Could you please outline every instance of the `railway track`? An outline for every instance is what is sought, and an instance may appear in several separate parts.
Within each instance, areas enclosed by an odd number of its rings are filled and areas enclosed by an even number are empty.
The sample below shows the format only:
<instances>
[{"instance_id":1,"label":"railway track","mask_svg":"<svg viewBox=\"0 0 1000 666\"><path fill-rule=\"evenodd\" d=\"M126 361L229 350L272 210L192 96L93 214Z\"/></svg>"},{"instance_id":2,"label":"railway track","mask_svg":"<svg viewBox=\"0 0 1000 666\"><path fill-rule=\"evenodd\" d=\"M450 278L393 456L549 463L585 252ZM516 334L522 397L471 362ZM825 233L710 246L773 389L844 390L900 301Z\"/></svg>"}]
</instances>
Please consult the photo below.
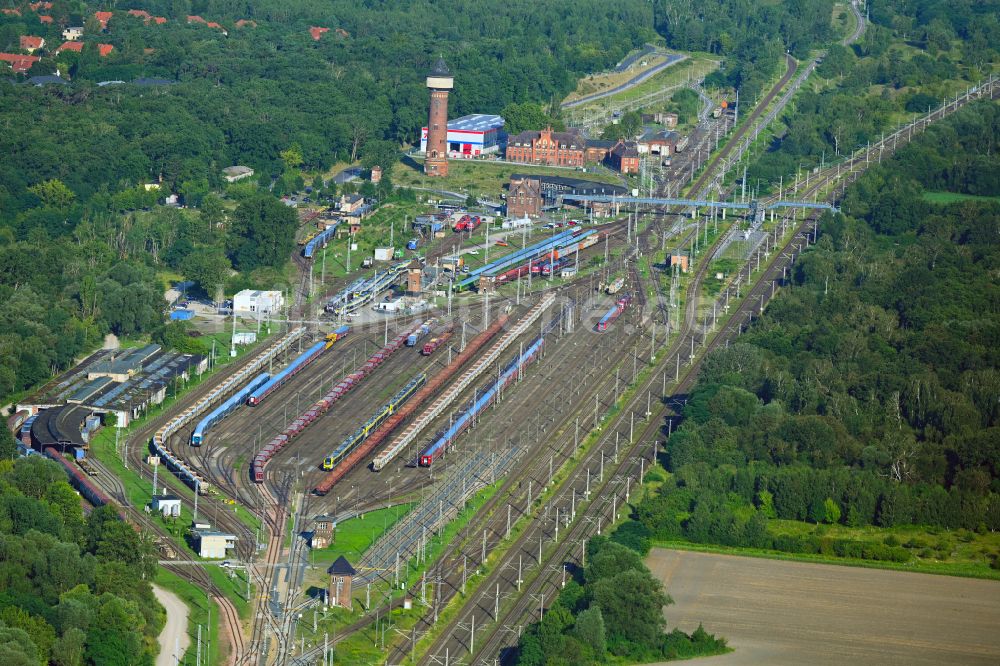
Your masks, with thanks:
<instances>
[{"instance_id":1,"label":"railway track","mask_svg":"<svg viewBox=\"0 0 1000 666\"><path fill-rule=\"evenodd\" d=\"M720 331L709 339L711 329L707 322L699 332L692 317L686 317L687 331L676 343L667 358L676 358L678 369L672 395L652 414L648 414L638 438L632 438L631 425L629 441L634 441L624 459L616 464L594 502L584 505L582 519L575 518L576 510L566 509L562 523L569 534L560 541L552 526L546 535L558 543L547 556L540 549L533 578L526 589L517 596L513 607L500 612L499 593L493 605L481 596L472 601L473 608L465 611L465 622L455 622L427 653L423 663L461 655L462 650L473 652L472 613L480 612L480 618L490 618L486 638L476 641L483 656L477 663L494 663L498 655L503 659L510 655L510 636L532 618L537 600L539 613L543 612L547 592L550 600L562 586L556 580L568 563L583 566L585 542L589 535L600 532L602 523L609 524L617 520L619 502L628 503L630 480L640 478L645 458L633 455L648 441L655 441L664 417L671 412L676 416L696 378L700 360L704 355L740 334L759 308L760 312L783 282L785 271L794 261L798 252L808 245L810 233L815 237L818 214L814 213L798 225L794 233L770 263L765 260L764 271ZM856 178L871 161L873 154L880 155L887 150L890 140L894 150L905 132L908 141L914 128L904 128L894 133L848 163L820 174L814 184L801 190L806 196L815 196L824 190ZM687 336L691 342L690 363L681 377L679 370ZM988 93L980 91L978 95L996 97L996 82L990 80ZM469 637L465 642L454 635L457 628L469 630ZM640 406L634 400L627 410L632 421ZM636 394L641 397L642 389L650 390L656 379L655 375ZM488 578L479 589L490 592L492 580ZM577 480L572 488L574 505L579 488ZM568 499L565 493L555 501L566 506ZM702 349L696 357L694 351L699 337ZM759 247L756 255L749 258L748 266L760 257ZM449 654L448 643L458 649ZM957 99L951 111L961 106ZM518 583L507 578L507 586ZM617 433L622 424L620 420L615 427ZM949 112L946 106L939 118ZM668 430L674 424L672 415ZM493 576L503 578L499 571ZM439 651L444 644L445 654ZM691 287L701 283L697 279ZM538 525L544 533L545 525Z\"/></svg>"},{"instance_id":2,"label":"railway track","mask_svg":"<svg viewBox=\"0 0 1000 666\"><path fill-rule=\"evenodd\" d=\"M175 549L177 564L161 564L166 568L180 577L206 591L217 606L222 616L226 631L232 636L231 644L237 653L243 650L242 628L237 609L225 594L214 582L198 561L180 546ZM102 462L91 458L90 464L98 474L95 481L101 485L111 498L118 502L131 520L154 534L165 543L173 542L173 536L160 524L131 505L124 485Z\"/></svg>"}]
</instances>

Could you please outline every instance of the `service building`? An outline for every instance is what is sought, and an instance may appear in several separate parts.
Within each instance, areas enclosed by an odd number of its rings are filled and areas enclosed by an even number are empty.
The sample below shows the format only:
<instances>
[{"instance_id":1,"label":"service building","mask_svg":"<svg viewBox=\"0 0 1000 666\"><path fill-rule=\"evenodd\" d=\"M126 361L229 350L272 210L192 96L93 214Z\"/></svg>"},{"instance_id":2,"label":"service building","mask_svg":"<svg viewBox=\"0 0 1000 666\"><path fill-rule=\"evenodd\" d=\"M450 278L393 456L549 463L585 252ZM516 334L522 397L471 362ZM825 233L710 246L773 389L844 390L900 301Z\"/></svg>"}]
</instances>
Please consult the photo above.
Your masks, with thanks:
<instances>
[{"instance_id":1,"label":"service building","mask_svg":"<svg viewBox=\"0 0 1000 666\"><path fill-rule=\"evenodd\" d=\"M503 129L505 122L503 118L497 115L471 114L448 122L447 129L448 158L471 158L499 152L504 136ZM421 133L421 140L420 151L426 154L428 127L423 127Z\"/></svg>"},{"instance_id":2,"label":"service building","mask_svg":"<svg viewBox=\"0 0 1000 666\"><path fill-rule=\"evenodd\" d=\"M233 308L235 313L265 314L270 314L279 312L283 306L283 295L281 291L262 291L249 289L238 292L233 298Z\"/></svg>"}]
</instances>

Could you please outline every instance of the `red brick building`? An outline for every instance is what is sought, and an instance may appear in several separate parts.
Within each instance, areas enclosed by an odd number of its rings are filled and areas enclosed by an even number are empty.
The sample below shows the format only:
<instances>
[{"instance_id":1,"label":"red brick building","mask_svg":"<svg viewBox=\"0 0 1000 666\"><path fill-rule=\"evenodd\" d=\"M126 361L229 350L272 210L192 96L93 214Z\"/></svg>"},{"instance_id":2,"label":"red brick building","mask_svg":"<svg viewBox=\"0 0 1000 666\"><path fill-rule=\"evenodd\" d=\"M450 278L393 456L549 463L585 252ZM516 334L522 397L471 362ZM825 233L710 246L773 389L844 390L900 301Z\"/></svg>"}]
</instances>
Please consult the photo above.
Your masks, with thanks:
<instances>
[{"instance_id":1,"label":"red brick building","mask_svg":"<svg viewBox=\"0 0 1000 666\"><path fill-rule=\"evenodd\" d=\"M640 162L638 148L635 142L629 141L627 142L620 139L610 151L608 157L608 162L610 166L621 173L625 174L638 173Z\"/></svg>"},{"instance_id":2,"label":"red brick building","mask_svg":"<svg viewBox=\"0 0 1000 666\"><path fill-rule=\"evenodd\" d=\"M330 577L327 600L329 605L352 609L352 604L351 596L352 592L352 581L356 571L342 555L327 569Z\"/></svg>"},{"instance_id":3,"label":"red brick building","mask_svg":"<svg viewBox=\"0 0 1000 666\"><path fill-rule=\"evenodd\" d=\"M424 173L429 176L448 177L448 149L447 136L448 98L449 92L454 86L454 80L443 58L439 58L434 67L426 79L426 85L430 92L430 101L426 155L424 165Z\"/></svg>"},{"instance_id":4,"label":"red brick building","mask_svg":"<svg viewBox=\"0 0 1000 666\"><path fill-rule=\"evenodd\" d=\"M569 132L556 132L549 127L540 131L525 131L509 139L505 157L509 161L528 164L539 164L551 166L584 166L586 142L580 135Z\"/></svg>"},{"instance_id":5,"label":"red brick building","mask_svg":"<svg viewBox=\"0 0 1000 666\"><path fill-rule=\"evenodd\" d=\"M519 218L527 217L537 217L541 214L542 200L540 180L516 175L511 178L506 201L507 216Z\"/></svg>"}]
</instances>

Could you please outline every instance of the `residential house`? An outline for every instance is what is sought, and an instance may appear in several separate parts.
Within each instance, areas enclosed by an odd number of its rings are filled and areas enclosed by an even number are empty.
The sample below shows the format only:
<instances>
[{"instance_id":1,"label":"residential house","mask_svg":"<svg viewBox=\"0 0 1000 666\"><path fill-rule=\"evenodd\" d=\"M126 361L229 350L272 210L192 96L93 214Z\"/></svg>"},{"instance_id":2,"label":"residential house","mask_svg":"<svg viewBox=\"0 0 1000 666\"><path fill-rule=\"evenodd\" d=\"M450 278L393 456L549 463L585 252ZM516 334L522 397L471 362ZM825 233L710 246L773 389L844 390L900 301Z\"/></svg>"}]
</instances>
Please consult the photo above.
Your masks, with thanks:
<instances>
[{"instance_id":1,"label":"residential house","mask_svg":"<svg viewBox=\"0 0 1000 666\"><path fill-rule=\"evenodd\" d=\"M62 36L64 40L71 41L76 41L82 38L84 31L83 27L66 27L62 32Z\"/></svg>"},{"instance_id":2,"label":"residential house","mask_svg":"<svg viewBox=\"0 0 1000 666\"><path fill-rule=\"evenodd\" d=\"M36 50L45 46L45 38L34 36L22 35L19 40L20 49L26 51L30 54Z\"/></svg>"},{"instance_id":3,"label":"residential house","mask_svg":"<svg viewBox=\"0 0 1000 666\"><path fill-rule=\"evenodd\" d=\"M36 62L40 60L39 56L16 54L0 53L0 61L9 63L11 68L14 73L25 73L29 71Z\"/></svg>"},{"instance_id":4,"label":"residential house","mask_svg":"<svg viewBox=\"0 0 1000 666\"><path fill-rule=\"evenodd\" d=\"M66 51L70 51L78 53L81 53L83 48L84 44L83 42L75 41L66 41L56 49L56 54Z\"/></svg>"},{"instance_id":5,"label":"residential house","mask_svg":"<svg viewBox=\"0 0 1000 666\"><path fill-rule=\"evenodd\" d=\"M109 55L114 49L113 45L109 44L98 44L98 50L100 57L105 57Z\"/></svg>"},{"instance_id":6,"label":"residential house","mask_svg":"<svg viewBox=\"0 0 1000 666\"><path fill-rule=\"evenodd\" d=\"M19 9L13 8L1 8L0 12L7 16L20 16L22 15Z\"/></svg>"},{"instance_id":7,"label":"residential house","mask_svg":"<svg viewBox=\"0 0 1000 666\"><path fill-rule=\"evenodd\" d=\"M105 12L99 11L94 14L95 19L99 22L102 30L106 30L108 23L113 16L113 12Z\"/></svg>"},{"instance_id":8,"label":"residential house","mask_svg":"<svg viewBox=\"0 0 1000 666\"><path fill-rule=\"evenodd\" d=\"M39 19L42 24L48 24L50 25L54 23L53 17L49 15L39 15Z\"/></svg>"},{"instance_id":9,"label":"residential house","mask_svg":"<svg viewBox=\"0 0 1000 666\"><path fill-rule=\"evenodd\" d=\"M329 28L325 27L310 27L309 32L311 36L314 41L318 41L321 39L322 35L329 31Z\"/></svg>"}]
</instances>

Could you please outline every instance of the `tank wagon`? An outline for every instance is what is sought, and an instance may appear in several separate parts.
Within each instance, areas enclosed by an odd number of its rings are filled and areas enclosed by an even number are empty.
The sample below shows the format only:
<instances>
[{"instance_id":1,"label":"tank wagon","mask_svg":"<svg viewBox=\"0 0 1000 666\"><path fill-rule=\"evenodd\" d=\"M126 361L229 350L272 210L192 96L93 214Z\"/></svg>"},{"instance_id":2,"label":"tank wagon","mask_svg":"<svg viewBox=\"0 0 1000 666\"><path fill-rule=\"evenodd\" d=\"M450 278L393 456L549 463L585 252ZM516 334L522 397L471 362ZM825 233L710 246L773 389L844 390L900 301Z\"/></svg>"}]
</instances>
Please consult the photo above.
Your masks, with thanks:
<instances>
[{"instance_id":1,"label":"tank wagon","mask_svg":"<svg viewBox=\"0 0 1000 666\"><path fill-rule=\"evenodd\" d=\"M544 338L539 338L513 360L501 374L500 378L482 391L477 393L469 405L435 441L419 455L419 466L429 467L437 459L443 455L459 435L463 433L484 410L494 403L502 390L516 379L519 372L537 358L544 345Z\"/></svg>"},{"instance_id":2,"label":"tank wagon","mask_svg":"<svg viewBox=\"0 0 1000 666\"><path fill-rule=\"evenodd\" d=\"M270 374L262 373L253 379L244 387L201 420L197 425L191 437L191 446L200 446L204 441L207 431L216 425L242 405L254 391L270 379Z\"/></svg>"}]
</instances>

